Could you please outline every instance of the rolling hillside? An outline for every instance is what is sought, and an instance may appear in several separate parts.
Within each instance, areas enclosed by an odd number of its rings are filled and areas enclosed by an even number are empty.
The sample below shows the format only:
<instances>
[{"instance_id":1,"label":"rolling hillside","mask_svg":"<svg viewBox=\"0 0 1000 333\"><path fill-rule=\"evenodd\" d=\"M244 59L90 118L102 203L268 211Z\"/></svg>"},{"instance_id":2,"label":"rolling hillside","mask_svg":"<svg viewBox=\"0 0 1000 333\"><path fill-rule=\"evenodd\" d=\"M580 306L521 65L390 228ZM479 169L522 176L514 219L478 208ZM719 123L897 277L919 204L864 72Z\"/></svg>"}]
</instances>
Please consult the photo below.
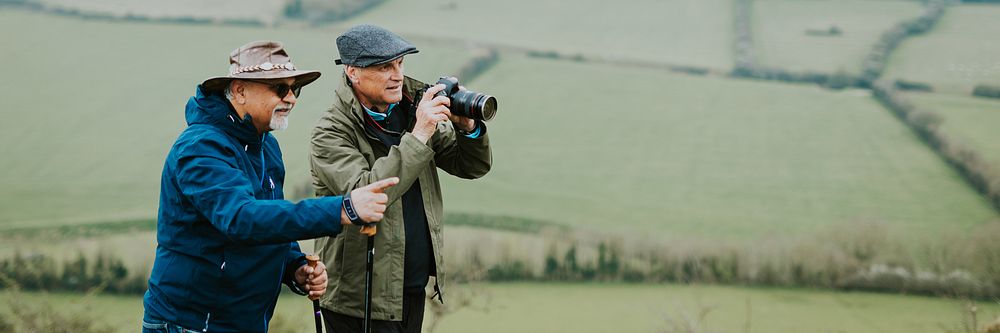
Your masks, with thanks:
<instances>
[{"instance_id":1,"label":"rolling hillside","mask_svg":"<svg viewBox=\"0 0 1000 333\"><path fill-rule=\"evenodd\" d=\"M307 156L309 130L332 101L332 92L341 68L333 64L337 51L333 43L338 31L175 25L91 21L17 11L0 11L0 42L18 47L4 51L3 62L19 65L6 69L4 76L15 79L0 81L0 98L8 103L0 112L6 119L0 127L0 140L9 143L0 146L0 166L7 170L0 175L0 229L155 218L162 161L176 137L184 127L183 107L197 84L208 77L225 74L229 67L226 58L231 50L251 40L276 39L284 42L297 67L321 70L325 76L303 90L303 96L290 117L290 129L276 134L282 144L289 186L305 183L309 177ZM423 49L420 54L408 57L409 75L429 80L454 72L472 56L464 46L442 45L414 40Z\"/></svg>"}]
</instances>

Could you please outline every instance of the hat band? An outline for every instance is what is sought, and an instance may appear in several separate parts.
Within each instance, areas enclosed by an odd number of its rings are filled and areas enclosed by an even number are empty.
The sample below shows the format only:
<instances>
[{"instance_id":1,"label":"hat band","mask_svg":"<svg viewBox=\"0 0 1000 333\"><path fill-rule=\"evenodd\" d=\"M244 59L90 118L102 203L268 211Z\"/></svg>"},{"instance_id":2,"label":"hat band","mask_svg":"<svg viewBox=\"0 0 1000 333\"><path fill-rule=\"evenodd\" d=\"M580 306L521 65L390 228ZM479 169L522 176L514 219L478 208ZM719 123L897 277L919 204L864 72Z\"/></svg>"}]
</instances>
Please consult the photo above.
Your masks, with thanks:
<instances>
[{"instance_id":1,"label":"hat band","mask_svg":"<svg viewBox=\"0 0 1000 333\"><path fill-rule=\"evenodd\" d=\"M231 72L231 75L250 72L268 71L275 70L286 70L291 71L296 69L293 64L289 62L284 64L274 64L267 62L258 65L238 67L235 71Z\"/></svg>"}]
</instances>

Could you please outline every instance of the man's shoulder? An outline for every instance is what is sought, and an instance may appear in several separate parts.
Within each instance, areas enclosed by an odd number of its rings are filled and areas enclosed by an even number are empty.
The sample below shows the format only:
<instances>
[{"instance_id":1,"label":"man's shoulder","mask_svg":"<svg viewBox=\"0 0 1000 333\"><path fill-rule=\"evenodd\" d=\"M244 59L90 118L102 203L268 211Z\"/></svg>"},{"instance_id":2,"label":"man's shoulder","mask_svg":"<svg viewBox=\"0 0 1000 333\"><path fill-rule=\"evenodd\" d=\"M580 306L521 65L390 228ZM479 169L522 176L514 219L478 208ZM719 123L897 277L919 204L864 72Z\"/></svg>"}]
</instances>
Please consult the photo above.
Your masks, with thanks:
<instances>
[{"instance_id":1,"label":"man's shoulder","mask_svg":"<svg viewBox=\"0 0 1000 333\"><path fill-rule=\"evenodd\" d=\"M212 126L199 124L195 124L190 126L183 131L174 144L173 149L179 157L194 155L230 155L238 144L235 139L227 135L221 130Z\"/></svg>"}]
</instances>

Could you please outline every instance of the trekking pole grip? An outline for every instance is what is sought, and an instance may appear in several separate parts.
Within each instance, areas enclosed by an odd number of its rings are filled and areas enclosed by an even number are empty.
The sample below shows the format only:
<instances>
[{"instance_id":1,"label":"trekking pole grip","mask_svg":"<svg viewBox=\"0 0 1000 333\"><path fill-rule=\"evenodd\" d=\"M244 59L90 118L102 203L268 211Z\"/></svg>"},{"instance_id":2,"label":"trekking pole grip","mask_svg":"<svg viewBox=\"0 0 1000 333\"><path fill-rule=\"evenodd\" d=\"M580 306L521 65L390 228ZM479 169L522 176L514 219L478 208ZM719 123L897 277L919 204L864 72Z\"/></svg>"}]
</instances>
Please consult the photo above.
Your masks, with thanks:
<instances>
[{"instance_id":1,"label":"trekking pole grip","mask_svg":"<svg viewBox=\"0 0 1000 333\"><path fill-rule=\"evenodd\" d=\"M316 300L312 300L315 321L316 331L318 333L323 333L322 328L322 323L321 312L319 303L318 299L314 299ZM315 272L320 259L317 255L306 255L305 258L309 266L313 268Z\"/></svg>"}]
</instances>

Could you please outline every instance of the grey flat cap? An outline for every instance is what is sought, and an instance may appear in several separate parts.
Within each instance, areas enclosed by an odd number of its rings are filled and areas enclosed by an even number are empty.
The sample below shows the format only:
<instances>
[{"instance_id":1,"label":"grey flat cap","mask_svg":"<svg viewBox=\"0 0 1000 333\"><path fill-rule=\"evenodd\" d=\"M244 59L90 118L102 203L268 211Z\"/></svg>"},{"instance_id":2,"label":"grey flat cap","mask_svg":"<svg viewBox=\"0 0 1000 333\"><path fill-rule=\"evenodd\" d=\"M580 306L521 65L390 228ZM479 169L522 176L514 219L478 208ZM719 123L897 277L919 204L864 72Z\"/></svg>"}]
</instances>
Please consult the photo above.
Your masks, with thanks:
<instances>
[{"instance_id":1,"label":"grey flat cap","mask_svg":"<svg viewBox=\"0 0 1000 333\"><path fill-rule=\"evenodd\" d=\"M335 60L336 64L348 65L358 67L366 67L386 63L408 54L420 52L414 46L399 36L381 27L368 24L362 24L350 28L335 40L341 59Z\"/></svg>"}]
</instances>

